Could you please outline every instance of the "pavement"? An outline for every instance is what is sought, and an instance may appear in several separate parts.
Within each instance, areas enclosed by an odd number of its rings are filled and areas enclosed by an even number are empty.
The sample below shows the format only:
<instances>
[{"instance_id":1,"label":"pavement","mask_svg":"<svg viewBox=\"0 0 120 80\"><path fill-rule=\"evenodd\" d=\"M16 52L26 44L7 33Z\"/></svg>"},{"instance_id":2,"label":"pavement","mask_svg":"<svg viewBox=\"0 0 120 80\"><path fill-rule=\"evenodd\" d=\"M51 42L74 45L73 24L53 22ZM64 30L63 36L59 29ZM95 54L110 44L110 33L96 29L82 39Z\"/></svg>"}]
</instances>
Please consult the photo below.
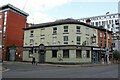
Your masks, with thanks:
<instances>
[{"instance_id":1,"label":"pavement","mask_svg":"<svg viewBox=\"0 0 120 80\"><path fill-rule=\"evenodd\" d=\"M40 66L38 65L43 66L50 66L63 67L88 67L101 66L106 66L114 64L112 63L108 64L104 63L106 64L99 63L85 64L59 64L61 63L57 64L45 63L37 63L37 66ZM5 61L2 63L14 63L27 64L31 64L31 62L15 62ZM0 72L1 70L4 71L9 70L7 68L2 66L2 69L1 67L0 65Z\"/></svg>"}]
</instances>

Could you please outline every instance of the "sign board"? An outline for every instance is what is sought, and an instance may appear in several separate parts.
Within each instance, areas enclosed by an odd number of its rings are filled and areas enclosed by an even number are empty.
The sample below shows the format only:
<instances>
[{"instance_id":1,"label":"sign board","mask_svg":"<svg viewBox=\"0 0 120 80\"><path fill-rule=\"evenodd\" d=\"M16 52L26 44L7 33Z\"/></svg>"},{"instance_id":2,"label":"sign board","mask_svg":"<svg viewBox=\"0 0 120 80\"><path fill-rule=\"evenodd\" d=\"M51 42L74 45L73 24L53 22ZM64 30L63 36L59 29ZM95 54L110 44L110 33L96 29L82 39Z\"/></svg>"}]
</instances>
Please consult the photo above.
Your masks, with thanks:
<instances>
[{"instance_id":1,"label":"sign board","mask_svg":"<svg viewBox=\"0 0 120 80\"><path fill-rule=\"evenodd\" d=\"M44 44L40 44L39 46L39 50L45 50L45 48Z\"/></svg>"},{"instance_id":2,"label":"sign board","mask_svg":"<svg viewBox=\"0 0 120 80\"><path fill-rule=\"evenodd\" d=\"M109 48L107 46L106 50L106 54L109 54Z\"/></svg>"}]
</instances>

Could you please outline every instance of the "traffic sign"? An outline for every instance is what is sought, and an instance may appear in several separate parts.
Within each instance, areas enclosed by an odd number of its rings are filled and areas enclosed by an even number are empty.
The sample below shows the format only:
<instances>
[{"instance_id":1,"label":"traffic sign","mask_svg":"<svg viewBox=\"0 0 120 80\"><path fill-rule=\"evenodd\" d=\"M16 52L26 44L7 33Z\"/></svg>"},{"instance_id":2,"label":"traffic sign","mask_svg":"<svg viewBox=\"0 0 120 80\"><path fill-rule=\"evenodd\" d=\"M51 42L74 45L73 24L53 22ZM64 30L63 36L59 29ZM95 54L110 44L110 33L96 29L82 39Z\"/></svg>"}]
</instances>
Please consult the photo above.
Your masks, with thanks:
<instances>
[{"instance_id":1,"label":"traffic sign","mask_svg":"<svg viewBox=\"0 0 120 80\"><path fill-rule=\"evenodd\" d=\"M107 46L106 50L106 54L109 54L109 48Z\"/></svg>"}]
</instances>

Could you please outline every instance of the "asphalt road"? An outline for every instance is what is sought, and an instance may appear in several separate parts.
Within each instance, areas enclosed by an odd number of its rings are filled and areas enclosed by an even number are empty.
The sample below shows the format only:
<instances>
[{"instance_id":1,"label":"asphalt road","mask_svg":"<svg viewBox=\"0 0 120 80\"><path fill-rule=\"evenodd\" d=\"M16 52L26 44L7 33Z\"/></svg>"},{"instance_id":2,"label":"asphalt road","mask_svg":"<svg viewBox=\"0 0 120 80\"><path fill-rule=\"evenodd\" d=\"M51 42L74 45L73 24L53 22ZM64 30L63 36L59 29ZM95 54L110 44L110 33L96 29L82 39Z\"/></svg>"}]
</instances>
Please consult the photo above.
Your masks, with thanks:
<instances>
[{"instance_id":1,"label":"asphalt road","mask_svg":"<svg viewBox=\"0 0 120 80\"><path fill-rule=\"evenodd\" d=\"M38 66L30 64L18 63L14 63L14 62L12 63L4 63L3 66L8 68L11 70L4 72L3 71L2 77L5 78L118 78L118 65L116 64L112 65L98 66L88 67L72 66L62 66L46 65L36 65Z\"/></svg>"}]
</instances>

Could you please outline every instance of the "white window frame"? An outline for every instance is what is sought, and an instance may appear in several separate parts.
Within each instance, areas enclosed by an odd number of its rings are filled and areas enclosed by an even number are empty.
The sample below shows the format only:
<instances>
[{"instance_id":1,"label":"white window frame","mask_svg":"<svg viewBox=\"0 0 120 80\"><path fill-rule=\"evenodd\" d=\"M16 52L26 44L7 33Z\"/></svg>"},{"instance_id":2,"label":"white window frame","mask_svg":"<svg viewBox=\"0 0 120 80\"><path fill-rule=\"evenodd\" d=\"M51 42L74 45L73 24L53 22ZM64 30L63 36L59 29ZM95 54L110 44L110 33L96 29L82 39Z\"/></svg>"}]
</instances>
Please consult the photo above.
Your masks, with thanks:
<instances>
[{"instance_id":1,"label":"white window frame","mask_svg":"<svg viewBox=\"0 0 120 80\"><path fill-rule=\"evenodd\" d=\"M57 29L57 27L53 27L53 32L53 34L57 34ZM56 28L56 30L54 30L55 28Z\"/></svg>"},{"instance_id":2,"label":"white window frame","mask_svg":"<svg viewBox=\"0 0 120 80\"><path fill-rule=\"evenodd\" d=\"M64 33L68 33L68 29L68 26L64 26L64 31ZM67 27L66 29L65 27L66 27Z\"/></svg>"},{"instance_id":3,"label":"white window frame","mask_svg":"<svg viewBox=\"0 0 120 80\"><path fill-rule=\"evenodd\" d=\"M79 45L81 44L81 36L77 36L76 39L76 44ZM78 40L78 38L79 38L79 39Z\"/></svg>"},{"instance_id":4,"label":"white window frame","mask_svg":"<svg viewBox=\"0 0 120 80\"><path fill-rule=\"evenodd\" d=\"M76 26L76 32L79 33L82 31L80 30L81 28L81 26Z\"/></svg>"},{"instance_id":5,"label":"white window frame","mask_svg":"<svg viewBox=\"0 0 120 80\"><path fill-rule=\"evenodd\" d=\"M69 40L68 36L63 36L63 38L64 44L68 44L68 40Z\"/></svg>"}]
</instances>

